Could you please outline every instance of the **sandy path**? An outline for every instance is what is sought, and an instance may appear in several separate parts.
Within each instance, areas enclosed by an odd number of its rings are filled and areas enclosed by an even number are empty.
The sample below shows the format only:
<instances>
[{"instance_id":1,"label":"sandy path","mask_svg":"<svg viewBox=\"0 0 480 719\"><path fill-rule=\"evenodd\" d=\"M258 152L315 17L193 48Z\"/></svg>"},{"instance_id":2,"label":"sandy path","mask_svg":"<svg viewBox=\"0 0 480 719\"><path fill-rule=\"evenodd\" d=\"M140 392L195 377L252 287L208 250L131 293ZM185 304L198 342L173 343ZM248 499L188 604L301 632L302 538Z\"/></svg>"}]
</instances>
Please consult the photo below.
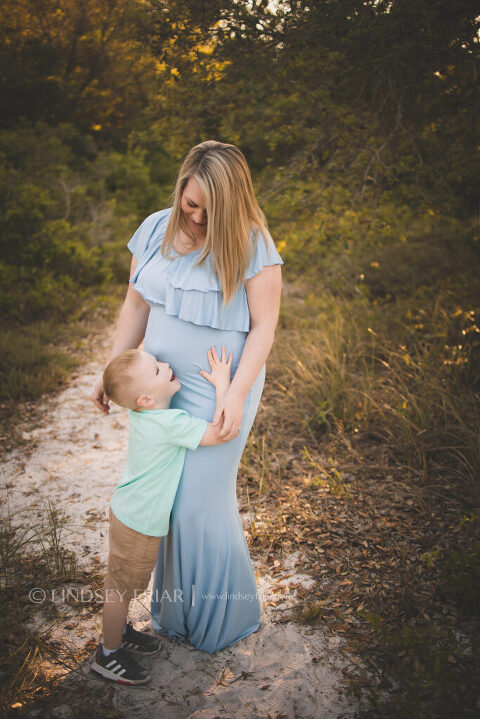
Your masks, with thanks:
<instances>
[{"instance_id":1,"label":"sandy path","mask_svg":"<svg viewBox=\"0 0 480 719\"><path fill-rule=\"evenodd\" d=\"M152 680L148 686L133 689L112 684L114 705L121 711L141 719L149 717L175 718L254 717L276 717L328 719L354 719L357 705L342 690L342 669L349 664L341 652L343 641L337 637L325 638L318 629L309 629L283 620L283 609L294 603L296 590L287 588L291 582L309 586L310 578L294 571L299 557L295 552L281 565L286 579L263 574L254 563L262 604L262 624L259 631L216 655L210 655L194 649L188 642L172 642L164 638L161 653L143 661L151 668ZM108 418L98 412L88 398L108 352L111 339L106 338L99 362L91 362L77 371L66 389L41 405L40 410L45 419L43 426L32 429L24 425L24 436L32 442L31 452L14 451L4 461L2 477L2 497L17 523L33 523L43 517L48 500L70 518L63 535L65 543L73 548L81 567L103 566L107 553L107 515L109 499L120 476L125 458L128 433L127 411L112 405ZM60 614L51 630L54 639L72 649L83 648L89 641L98 640L101 616L80 607L74 608L63 602L61 592L53 598ZM131 615L138 628L149 626L146 596L133 604ZM270 596L279 599L278 584L286 587L279 607L265 606ZM100 682L85 668L83 682ZM69 717L69 707L59 707L55 715Z\"/></svg>"}]
</instances>

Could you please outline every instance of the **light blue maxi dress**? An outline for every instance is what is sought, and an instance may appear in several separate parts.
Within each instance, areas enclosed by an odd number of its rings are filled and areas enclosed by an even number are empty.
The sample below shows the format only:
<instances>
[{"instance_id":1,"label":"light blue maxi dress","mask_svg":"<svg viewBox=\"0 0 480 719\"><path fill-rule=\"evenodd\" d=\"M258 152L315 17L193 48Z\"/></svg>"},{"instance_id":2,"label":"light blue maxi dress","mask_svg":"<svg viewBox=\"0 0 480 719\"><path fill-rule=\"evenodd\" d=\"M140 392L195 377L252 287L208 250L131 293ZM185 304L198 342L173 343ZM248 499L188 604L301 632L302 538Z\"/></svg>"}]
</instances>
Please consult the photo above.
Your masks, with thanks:
<instances>
[{"instance_id":1,"label":"light blue maxi dress","mask_svg":"<svg viewBox=\"0 0 480 719\"><path fill-rule=\"evenodd\" d=\"M259 405L265 378L265 364L255 380L245 400L240 434L233 440L225 444L188 450L171 515L169 532L161 541L154 577L151 606L154 630L173 639L187 639L196 648L211 654L233 644L260 627L260 602L253 569L237 505L236 480L240 460ZM182 386L172 399L170 407L185 409L191 415L212 421L216 405L215 388L199 374L200 369L210 372L207 350L214 344L220 357L222 345L233 354L232 380L238 366L249 329L250 318L245 288L241 286L230 305L222 307L223 296L218 278L212 273L209 259L202 266L194 267L201 249L168 260L159 252L171 208L147 216L127 245L139 262L130 281L150 306L144 342L144 350L170 364ZM253 258L244 277L250 279L266 265L284 264L271 239L267 248L261 234Z\"/></svg>"}]
</instances>

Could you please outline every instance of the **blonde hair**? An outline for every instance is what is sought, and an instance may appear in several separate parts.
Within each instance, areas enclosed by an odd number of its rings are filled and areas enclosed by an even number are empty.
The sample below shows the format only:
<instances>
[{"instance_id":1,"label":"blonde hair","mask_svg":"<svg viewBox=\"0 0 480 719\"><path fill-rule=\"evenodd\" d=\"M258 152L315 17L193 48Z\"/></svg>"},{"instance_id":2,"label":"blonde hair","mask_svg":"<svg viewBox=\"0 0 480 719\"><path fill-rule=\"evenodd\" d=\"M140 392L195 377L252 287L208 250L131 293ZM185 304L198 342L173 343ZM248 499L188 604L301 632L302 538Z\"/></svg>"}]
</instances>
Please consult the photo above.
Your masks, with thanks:
<instances>
[{"instance_id":1,"label":"blonde hair","mask_svg":"<svg viewBox=\"0 0 480 719\"><path fill-rule=\"evenodd\" d=\"M196 264L200 265L210 256L212 269L218 277L222 288L224 305L230 303L235 293L243 282L246 270L252 258L261 232L268 251L270 235L265 216L255 196L249 168L243 153L235 145L209 140L192 147L181 166L172 197L172 210L164 236L162 255L168 259L172 258L174 238L180 229L194 241L194 237L188 228L181 207L181 198L188 180L193 177L197 180L204 194L208 219L206 240ZM251 233L253 229L255 242L251 246Z\"/></svg>"},{"instance_id":2,"label":"blonde hair","mask_svg":"<svg viewBox=\"0 0 480 719\"><path fill-rule=\"evenodd\" d=\"M134 378L130 372L140 357L140 352L136 349L130 349L123 352L110 361L103 373L103 383L104 391L108 397L120 406L129 407L131 403L128 394L129 385Z\"/></svg>"}]
</instances>

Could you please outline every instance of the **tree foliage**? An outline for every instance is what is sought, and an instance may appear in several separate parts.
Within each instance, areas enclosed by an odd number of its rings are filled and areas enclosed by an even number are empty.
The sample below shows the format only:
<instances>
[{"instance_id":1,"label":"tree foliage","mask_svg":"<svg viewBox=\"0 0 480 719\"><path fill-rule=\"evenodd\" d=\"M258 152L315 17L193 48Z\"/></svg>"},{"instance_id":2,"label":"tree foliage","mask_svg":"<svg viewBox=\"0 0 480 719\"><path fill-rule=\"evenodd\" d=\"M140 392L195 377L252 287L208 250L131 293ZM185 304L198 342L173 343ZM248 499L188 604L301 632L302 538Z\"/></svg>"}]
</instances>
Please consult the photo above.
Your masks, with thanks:
<instances>
[{"instance_id":1,"label":"tree foliage","mask_svg":"<svg viewBox=\"0 0 480 719\"><path fill-rule=\"evenodd\" d=\"M281 187L291 178L323 188L338 187L333 193L361 206L404 206L470 219L476 214L479 190L479 16L474 0L294 0L110 0L100 3L90 0L5 0L0 7L1 100L0 182L4 191L1 222L4 272L18 283L31 282L35 270L81 283L93 282L106 275L95 253L114 244L118 226L134 226L140 218L167 201L176 167L191 146L210 137L240 145L268 198L272 181Z\"/></svg>"},{"instance_id":2,"label":"tree foliage","mask_svg":"<svg viewBox=\"0 0 480 719\"><path fill-rule=\"evenodd\" d=\"M163 115L160 119L151 105L149 116L163 134L168 136L167 125L175 118L172 146L184 149L208 135L240 143L255 168L288 163L292 156L302 155L324 175L345 175L363 197L371 185L377 194L405 183L413 183L418 200L434 197L470 214L478 196L477 162L480 97L478 87L478 33L480 25L476 3L468 0L453 4L445 0L430 2L403 0L389 2L342 0L315 2L279 2L274 7L266 2L236 2L192 3L175 1L147 3L145 32L151 46L170 71L169 81L162 87Z\"/></svg>"},{"instance_id":3,"label":"tree foliage","mask_svg":"<svg viewBox=\"0 0 480 719\"><path fill-rule=\"evenodd\" d=\"M44 121L54 125L63 122L72 122L79 130L99 132L106 136L108 143L124 137L133 124L148 96L151 78L154 73L154 61L132 32L138 3L134 0L110 0L101 3L90 0L6 0L0 5L0 60L3 68L2 77L0 116L4 127L10 127L20 119L30 122Z\"/></svg>"}]
</instances>

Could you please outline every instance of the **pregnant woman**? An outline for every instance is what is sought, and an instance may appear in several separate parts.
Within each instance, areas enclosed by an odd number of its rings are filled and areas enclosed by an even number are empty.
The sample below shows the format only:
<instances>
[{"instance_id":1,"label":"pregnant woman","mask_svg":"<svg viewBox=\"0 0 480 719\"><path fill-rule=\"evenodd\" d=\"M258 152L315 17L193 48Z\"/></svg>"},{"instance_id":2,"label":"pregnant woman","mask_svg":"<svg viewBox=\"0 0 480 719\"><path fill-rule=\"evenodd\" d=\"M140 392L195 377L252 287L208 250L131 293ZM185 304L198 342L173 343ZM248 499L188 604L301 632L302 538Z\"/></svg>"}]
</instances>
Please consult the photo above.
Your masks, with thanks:
<instances>
[{"instance_id":1,"label":"pregnant woman","mask_svg":"<svg viewBox=\"0 0 480 719\"><path fill-rule=\"evenodd\" d=\"M249 169L243 154L236 146L209 140L192 148L181 166L170 208L155 213L146 218L128 243L132 258L129 288L120 314L110 360L125 349L137 348L144 338L144 349L171 365L182 386L174 396L170 406L223 425L224 444L188 451L171 515L169 533L161 541L154 577L151 607L155 631L175 639L188 639L196 648L213 654L257 630L260 625L260 604L254 573L236 501L236 480L240 460L259 405L265 378L265 363L273 344L280 306L282 260L267 229L265 217L255 197ZM215 388L198 373L209 370L207 352L213 344L220 354L223 344L233 355L231 387L215 414ZM91 397L99 409L108 414L109 404L100 379Z\"/></svg>"}]
</instances>

